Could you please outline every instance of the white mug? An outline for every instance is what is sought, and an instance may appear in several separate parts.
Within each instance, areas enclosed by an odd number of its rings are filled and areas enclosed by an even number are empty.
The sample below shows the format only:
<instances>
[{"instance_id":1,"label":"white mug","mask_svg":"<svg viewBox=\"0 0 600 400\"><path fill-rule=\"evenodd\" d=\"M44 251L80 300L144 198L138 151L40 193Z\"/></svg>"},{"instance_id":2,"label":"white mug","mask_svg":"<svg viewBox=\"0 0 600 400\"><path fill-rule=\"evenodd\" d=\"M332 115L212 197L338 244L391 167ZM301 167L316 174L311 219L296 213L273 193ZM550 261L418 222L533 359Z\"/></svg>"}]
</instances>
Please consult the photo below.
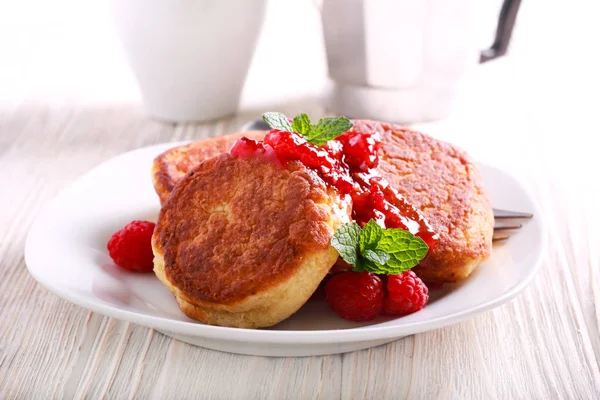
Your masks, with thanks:
<instances>
[{"instance_id":1,"label":"white mug","mask_svg":"<svg viewBox=\"0 0 600 400\"><path fill-rule=\"evenodd\" d=\"M171 121L196 121L209 120L232 114L237 111L241 93L262 24L267 0L222 1L218 0L113 0L113 7L117 28L130 65L138 82L147 111L151 115L159 119Z\"/></svg>"},{"instance_id":2,"label":"white mug","mask_svg":"<svg viewBox=\"0 0 600 400\"><path fill-rule=\"evenodd\" d=\"M329 73L333 83L328 99L328 108L334 113L356 118L365 118L404 123L434 120L446 116L452 105L460 79L469 68L479 62L484 62L503 55L506 51L521 0L505 0L500 14L495 41L492 47L482 52L477 47L474 31L476 19L473 0L322 0L322 19Z\"/></svg>"}]
</instances>

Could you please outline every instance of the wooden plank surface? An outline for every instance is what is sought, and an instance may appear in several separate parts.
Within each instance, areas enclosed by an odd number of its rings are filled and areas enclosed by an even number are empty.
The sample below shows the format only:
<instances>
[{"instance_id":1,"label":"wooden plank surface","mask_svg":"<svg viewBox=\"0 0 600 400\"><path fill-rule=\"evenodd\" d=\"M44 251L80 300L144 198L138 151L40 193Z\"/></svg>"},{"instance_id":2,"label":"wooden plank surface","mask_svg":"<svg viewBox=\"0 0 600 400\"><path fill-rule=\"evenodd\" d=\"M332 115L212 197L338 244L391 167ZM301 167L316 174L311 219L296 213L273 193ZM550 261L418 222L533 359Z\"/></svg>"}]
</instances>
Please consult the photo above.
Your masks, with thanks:
<instances>
[{"instance_id":1,"label":"wooden plank surface","mask_svg":"<svg viewBox=\"0 0 600 400\"><path fill-rule=\"evenodd\" d=\"M272 399L294 398L311 399L352 398L387 399L410 398L599 398L600 390L598 319L599 280L596 224L599 216L595 201L585 198L581 180L572 178L575 172L589 167L589 159L571 158L566 168L553 162L566 150L562 140L549 138L536 155L525 148L511 150L516 157L536 157L521 165L525 182L539 203L548 226L549 245L541 273L522 295L493 311L451 327L412 336L384 346L342 355L302 358L267 358L240 356L201 349L172 339L149 329L94 314L63 301L37 284L27 273L23 259L23 248L28 228L40 206L53 197L61 188L101 161L128 150L160 142L206 137L237 129L251 115L243 115L216 124L192 125L167 125L147 119L139 108L72 106L58 108L27 103L0 117L0 168L4 182L0 202L0 356L0 389L2 398L209 398ZM509 151L509 140L495 146L497 151ZM525 137L519 130L504 138Z\"/></svg>"}]
</instances>

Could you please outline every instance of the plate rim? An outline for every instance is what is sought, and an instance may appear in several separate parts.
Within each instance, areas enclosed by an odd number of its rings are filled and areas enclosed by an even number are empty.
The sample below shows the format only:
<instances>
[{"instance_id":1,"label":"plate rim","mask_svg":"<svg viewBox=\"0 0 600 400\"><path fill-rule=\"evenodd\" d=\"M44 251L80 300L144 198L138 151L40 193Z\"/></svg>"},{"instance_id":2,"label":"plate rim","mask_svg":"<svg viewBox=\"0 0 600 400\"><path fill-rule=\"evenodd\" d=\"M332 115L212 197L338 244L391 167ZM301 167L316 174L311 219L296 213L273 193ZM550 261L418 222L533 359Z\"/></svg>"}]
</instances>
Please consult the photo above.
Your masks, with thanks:
<instances>
[{"instance_id":1,"label":"plate rim","mask_svg":"<svg viewBox=\"0 0 600 400\"><path fill-rule=\"evenodd\" d=\"M69 289L65 289L60 285L50 283L35 273L29 265L34 258L31 241L36 231L40 229L39 225L41 218L69 189L94 171L117 159L128 157L135 153L161 148L166 149L191 142L190 140L157 144L131 150L112 157L100 163L65 186L48 202L38 211L27 235L24 252L25 263L28 271L35 280L45 288L66 301L99 314L159 330L197 337L236 341L284 344L310 344L364 341L399 337L440 328L457 323L502 305L515 297L525 289L538 274L547 245L547 233L540 208L531 193L518 177L507 171L491 164L476 161L476 165L481 165L508 175L513 178L527 196L532 205L540 227L540 250L527 275L520 281L502 295L473 307L432 320L412 322L400 325L380 326L375 325L341 329L317 330L278 330L225 327L192 322L174 320L164 317L148 315L122 309L114 305L102 304L75 294Z\"/></svg>"}]
</instances>

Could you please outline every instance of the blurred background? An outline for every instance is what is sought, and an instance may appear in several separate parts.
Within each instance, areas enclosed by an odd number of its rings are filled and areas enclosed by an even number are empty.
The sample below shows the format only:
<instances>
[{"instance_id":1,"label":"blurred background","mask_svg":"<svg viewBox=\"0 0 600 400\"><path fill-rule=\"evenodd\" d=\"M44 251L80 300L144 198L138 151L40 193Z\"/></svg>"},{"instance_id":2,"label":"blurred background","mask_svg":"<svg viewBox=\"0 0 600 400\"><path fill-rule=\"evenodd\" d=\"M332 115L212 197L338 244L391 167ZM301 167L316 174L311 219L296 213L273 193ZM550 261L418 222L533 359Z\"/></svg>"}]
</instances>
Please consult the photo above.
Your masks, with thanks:
<instances>
[{"instance_id":1,"label":"blurred background","mask_svg":"<svg viewBox=\"0 0 600 400\"><path fill-rule=\"evenodd\" d=\"M17 97L41 102L60 99L66 102L88 101L122 103L140 103L140 97L134 77L129 68L111 16L111 2L102 0L4 1L0 2L0 102L14 104ZM584 107L578 114L588 113L599 106L576 101L578 97L589 95L597 101L599 61L596 52L600 32L596 19L600 11L600 2L593 0L578 0L566 2L557 0L524 0L521 7L508 56L483 65L471 75L472 86L483 92L495 91L500 98L506 92L519 90L521 97L538 90L560 93L563 100L549 95L547 106ZM243 91L241 109L273 107L280 103L321 96L327 81L327 70L318 0L269 0L264 23ZM482 49L491 45L501 0L474 1L477 11L477 42ZM228 0L234 8L237 0ZM489 104L490 108L497 108L497 104ZM477 98L478 92L470 92Z\"/></svg>"},{"instance_id":2,"label":"blurred background","mask_svg":"<svg viewBox=\"0 0 600 400\"><path fill-rule=\"evenodd\" d=\"M494 164L497 154L491 146L481 146L492 138L499 139L510 129L528 130L527 125L556 134L574 129L599 131L596 117L600 104L600 60L597 52L600 27L596 20L600 12L600 2L593 0L576 0L568 2L556 0L524 0L521 6L507 56L472 68L465 76L455 104L442 124L419 124L430 134L454 141ZM145 116L139 89L118 36L112 12L111 2L99 0L78 1L72 0L26 0L18 2L2 1L0 7L0 116L24 103L60 107L99 107L120 108ZM241 95L239 121L255 119L265 110L280 110L292 113L303 111L319 114L328 112L321 107L329 82L320 11L321 0L269 0L256 48ZM497 17L502 4L501 0L472 2L477 15L475 40L480 48L488 47L493 40ZM241 3L229 0L231 8ZM460 132L471 132L464 137ZM226 18L222 24L230 23Z\"/></svg>"}]
</instances>

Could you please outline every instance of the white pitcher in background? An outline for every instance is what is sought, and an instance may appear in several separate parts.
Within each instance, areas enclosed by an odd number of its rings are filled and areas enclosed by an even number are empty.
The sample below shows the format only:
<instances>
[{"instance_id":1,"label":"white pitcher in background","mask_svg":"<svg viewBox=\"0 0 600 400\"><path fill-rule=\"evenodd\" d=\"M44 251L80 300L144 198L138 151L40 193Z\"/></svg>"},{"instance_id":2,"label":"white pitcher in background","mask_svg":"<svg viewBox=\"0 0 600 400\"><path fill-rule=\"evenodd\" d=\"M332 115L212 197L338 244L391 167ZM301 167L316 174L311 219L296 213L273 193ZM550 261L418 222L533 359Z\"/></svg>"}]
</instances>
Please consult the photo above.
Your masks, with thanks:
<instances>
[{"instance_id":1,"label":"white pitcher in background","mask_svg":"<svg viewBox=\"0 0 600 400\"><path fill-rule=\"evenodd\" d=\"M334 81L328 97L328 108L335 114L358 118L367 118L404 123L434 120L446 116L453 102L460 79L472 65L501 56L506 52L521 0L505 0L500 15L494 45L481 53L477 47L474 29L476 19L473 0L322 0L322 19L330 78Z\"/></svg>"},{"instance_id":2,"label":"white pitcher in background","mask_svg":"<svg viewBox=\"0 0 600 400\"><path fill-rule=\"evenodd\" d=\"M267 0L247 0L235 2L212 0L112 0L117 28L130 65L137 79L147 111L150 115L159 119L177 122L209 120L229 115L236 112L244 83L263 21Z\"/></svg>"}]
</instances>

